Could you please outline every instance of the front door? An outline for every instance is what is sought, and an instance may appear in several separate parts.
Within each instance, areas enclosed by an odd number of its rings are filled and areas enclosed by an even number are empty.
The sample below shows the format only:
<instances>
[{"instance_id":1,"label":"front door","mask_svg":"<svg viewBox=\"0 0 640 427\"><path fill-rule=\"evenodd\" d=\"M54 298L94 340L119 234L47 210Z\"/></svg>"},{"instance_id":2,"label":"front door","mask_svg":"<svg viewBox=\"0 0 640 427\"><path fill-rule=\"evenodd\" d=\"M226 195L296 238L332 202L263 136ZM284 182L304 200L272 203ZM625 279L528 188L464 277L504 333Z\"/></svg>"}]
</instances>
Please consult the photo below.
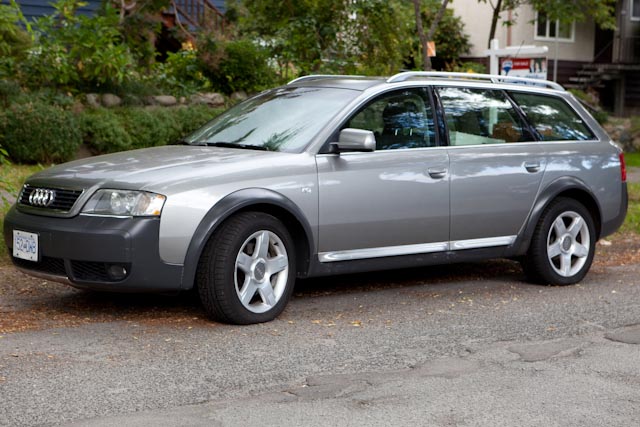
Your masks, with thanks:
<instances>
[{"instance_id":1,"label":"front door","mask_svg":"<svg viewBox=\"0 0 640 427\"><path fill-rule=\"evenodd\" d=\"M427 92L422 88L398 90L380 95L355 113L343 127L372 130L376 137L376 151L317 155L317 162L319 181L319 256L321 262L326 262L445 251L449 240L449 162L446 147L438 147L435 135L433 115Z\"/></svg>"}]
</instances>

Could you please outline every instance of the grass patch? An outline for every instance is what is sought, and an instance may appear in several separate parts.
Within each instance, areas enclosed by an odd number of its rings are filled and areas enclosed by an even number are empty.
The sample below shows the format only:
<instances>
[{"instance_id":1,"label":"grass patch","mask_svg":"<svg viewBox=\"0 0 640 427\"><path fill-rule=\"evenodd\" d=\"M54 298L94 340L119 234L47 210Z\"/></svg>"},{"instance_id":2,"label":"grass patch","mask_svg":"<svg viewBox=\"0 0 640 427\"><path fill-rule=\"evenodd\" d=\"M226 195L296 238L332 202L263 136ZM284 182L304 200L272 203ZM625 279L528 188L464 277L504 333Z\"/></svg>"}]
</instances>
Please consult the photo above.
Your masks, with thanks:
<instances>
[{"instance_id":1,"label":"grass patch","mask_svg":"<svg viewBox=\"0 0 640 427\"><path fill-rule=\"evenodd\" d=\"M640 152L635 152L631 153L626 153L624 154L625 160L626 165L632 167L640 167Z\"/></svg>"},{"instance_id":2,"label":"grass patch","mask_svg":"<svg viewBox=\"0 0 640 427\"><path fill-rule=\"evenodd\" d=\"M629 205L627 215L624 223L619 232L625 233L632 232L630 233L640 234L640 183L628 183Z\"/></svg>"},{"instance_id":3,"label":"grass patch","mask_svg":"<svg viewBox=\"0 0 640 427\"><path fill-rule=\"evenodd\" d=\"M0 189L1 200L0 203L0 231L3 230L3 224L5 215L13 204L25 180L31 175L45 168L40 165L26 165L4 164L0 166L0 182L4 183ZM7 249L4 244L0 244L0 259L7 262Z\"/></svg>"}]
</instances>

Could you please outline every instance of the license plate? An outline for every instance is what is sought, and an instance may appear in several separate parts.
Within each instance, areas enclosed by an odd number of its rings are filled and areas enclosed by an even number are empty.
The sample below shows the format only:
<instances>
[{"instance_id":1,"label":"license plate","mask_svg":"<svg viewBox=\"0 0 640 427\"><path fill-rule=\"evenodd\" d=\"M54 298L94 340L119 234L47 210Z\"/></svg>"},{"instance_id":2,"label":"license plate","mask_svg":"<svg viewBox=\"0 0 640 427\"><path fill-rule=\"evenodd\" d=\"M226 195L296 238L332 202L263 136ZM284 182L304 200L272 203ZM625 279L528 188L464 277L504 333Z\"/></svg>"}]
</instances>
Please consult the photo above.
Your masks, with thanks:
<instances>
[{"instance_id":1,"label":"license plate","mask_svg":"<svg viewBox=\"0 0 640 427\"><path fill-rule=\"evenodd\" d=\"M38 261L39 250L38 245L38 234L26 232L25 231L13 230L13 257L31 261Z\"/></svg>"}]
</instances>

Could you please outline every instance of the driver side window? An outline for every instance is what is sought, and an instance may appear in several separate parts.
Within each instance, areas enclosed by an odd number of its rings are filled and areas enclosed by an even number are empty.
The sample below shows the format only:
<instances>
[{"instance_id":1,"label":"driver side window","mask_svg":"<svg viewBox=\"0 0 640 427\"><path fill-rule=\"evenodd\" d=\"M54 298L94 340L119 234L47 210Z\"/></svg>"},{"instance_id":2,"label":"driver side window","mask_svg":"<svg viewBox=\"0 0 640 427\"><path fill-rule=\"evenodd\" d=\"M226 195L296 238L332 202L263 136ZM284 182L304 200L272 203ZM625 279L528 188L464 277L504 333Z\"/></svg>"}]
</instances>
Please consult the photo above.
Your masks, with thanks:
<instances>
[{"instance_id":1,"label":"driver side window","mask_svg":"<svg viewBox=\"0 0 640 427\"><path fill-rule=\"evenodd\" d=\"M422 89L406 89L384 94L368 103L351 118L344 127L373 131L376 138L376 150L385 150L415 148L436 146L433 116L428 99Z\"/></svg>"}]
</instances>

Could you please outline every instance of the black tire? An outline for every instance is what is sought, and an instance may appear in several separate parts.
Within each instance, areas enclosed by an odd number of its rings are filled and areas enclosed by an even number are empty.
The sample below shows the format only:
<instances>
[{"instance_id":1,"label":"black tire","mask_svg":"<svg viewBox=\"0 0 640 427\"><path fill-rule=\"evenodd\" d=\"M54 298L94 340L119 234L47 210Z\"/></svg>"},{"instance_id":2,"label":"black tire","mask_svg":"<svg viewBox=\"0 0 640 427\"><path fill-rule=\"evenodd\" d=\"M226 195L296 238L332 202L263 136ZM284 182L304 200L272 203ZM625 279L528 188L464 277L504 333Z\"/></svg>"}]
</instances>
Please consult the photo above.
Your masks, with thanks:
<instances>
[{"instance_id":1,"label":"black tire","mask_svg":"<svg viewBox=\"0 0 640 427\"><path fill-rule=\"evenodd\" d=\"M521 264L528 279L535 283L551 285L569 285L574 284L582 280L589 270L594 257L596 240L596 232L593 218L588 209L578 201L568 198L558 198L549 204L543 213L535 229L527 255L521 259ZM560 236L554 224L558 219L568 227L565 234ZM583 223L575 222L577 231L575 237L571 237L570 226L577 217L581 218ZM559 251L559 255L554 255Z\"/></svg>"},{"instance_id":2,"label":"black tire","mask_svg":"<svg viewBox=\"0 0 640 427\"><path fill-rule=\"evenodd\" d=\"M196 283L201 302L210 318L217 321L234 324L252 324L270 321L277 317L284 309L292 294L296 276L295 246L288 230L276 217L260 212L244 212L227 219L212 236L204 249L198 265ZM283 271L270 275L271 266L277 261L282 262L283 252L288 265ZM268 237L268 252L263 257L258 253L259 239ZM245 274L242 266L247 264L240 262L241 250L244 258L252 260L250 273ZM243 293L249 296L247 301L243 302L240 295L243 289L248 291ZM254 291L249 286L260 286ZM268 286L271 286L271 300ZM236 288L236 279L240 282ZM247 253L252 248L252 254Z\"/></svg>"}]
</instances>

